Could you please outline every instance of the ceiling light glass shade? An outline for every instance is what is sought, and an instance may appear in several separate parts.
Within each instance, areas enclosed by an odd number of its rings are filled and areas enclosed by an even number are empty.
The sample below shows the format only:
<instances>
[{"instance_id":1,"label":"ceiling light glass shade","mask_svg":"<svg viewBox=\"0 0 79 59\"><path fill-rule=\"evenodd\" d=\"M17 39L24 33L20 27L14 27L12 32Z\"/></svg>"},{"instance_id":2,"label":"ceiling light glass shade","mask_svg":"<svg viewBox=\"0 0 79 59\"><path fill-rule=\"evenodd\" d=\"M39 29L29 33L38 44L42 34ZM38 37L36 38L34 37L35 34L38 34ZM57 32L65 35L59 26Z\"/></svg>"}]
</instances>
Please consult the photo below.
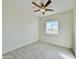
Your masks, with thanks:
<instances>
[{"instance_id":1,"label":"ceiling light glass shade","mask_svg":"<svg viewBox=\"0 0 79 59\"><path fill-rule=\"evenodd\" d=\"M45 9L41 9L40 11L45 13Z\"/></svg>"}]
</instances>

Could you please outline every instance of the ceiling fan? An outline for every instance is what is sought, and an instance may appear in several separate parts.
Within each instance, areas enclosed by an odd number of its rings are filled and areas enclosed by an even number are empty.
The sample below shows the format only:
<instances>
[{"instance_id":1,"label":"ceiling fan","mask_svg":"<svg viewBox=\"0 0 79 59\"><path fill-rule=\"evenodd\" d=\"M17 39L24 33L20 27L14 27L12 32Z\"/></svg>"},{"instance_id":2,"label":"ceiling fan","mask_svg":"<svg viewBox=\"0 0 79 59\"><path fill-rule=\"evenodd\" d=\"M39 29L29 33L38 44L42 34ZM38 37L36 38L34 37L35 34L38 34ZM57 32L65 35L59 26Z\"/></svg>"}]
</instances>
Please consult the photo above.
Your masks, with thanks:
<instances>
[{"instance_id":1,"label":"ceiling fan","mask_svg":"<svg viewBox=\"0 0 79 59\"><path fill-rule=\"evenodd\" d=\"M48 9L47 6L53 1L49 0L45 3L47 4L44 4L42 1L39 6L37 3L33 2L31 3L33 4L39 8L40 9L38 9L33 12L41 11L44 16L45 12L50 11L55 11L51 9Z\"/></svg>"}]
</instances>

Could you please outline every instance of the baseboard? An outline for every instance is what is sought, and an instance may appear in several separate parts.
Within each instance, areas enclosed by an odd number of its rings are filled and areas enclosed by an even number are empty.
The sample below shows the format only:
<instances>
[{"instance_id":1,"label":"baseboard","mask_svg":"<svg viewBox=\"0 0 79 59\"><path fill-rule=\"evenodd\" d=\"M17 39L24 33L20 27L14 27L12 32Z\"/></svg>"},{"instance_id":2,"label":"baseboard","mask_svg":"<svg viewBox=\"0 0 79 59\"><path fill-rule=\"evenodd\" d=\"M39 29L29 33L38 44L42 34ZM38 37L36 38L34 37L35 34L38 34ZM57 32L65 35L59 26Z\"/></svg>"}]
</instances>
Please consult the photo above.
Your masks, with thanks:
<instances>
[{"instance_id":1,"label":"baseboard","mask_svg":"<svg viewBox=\"0 0 79 59\"><path fill-rule=\"evenodd\" d=\"M9 50L4 52L3 52L2 56L3 55L7 53L15 50L21 48L25 46L27 46L34 43L39 41L42 42L52 45L55 45L60 47L67 48L67 47L60 46L56 44L51 43L46 41L40 40L35 40L37 41L32 41L26 44L24 44L20 46ZM71 49L73 48L69 48L67 49Z\"/></svg>"},{"instance_id":2,"label":"baseboard","mask_svg":"<svg viewBox=\"0 0 79 59\"><path fill-rule=\"evenodd\" d=\"M71 48L70 48L62 46L49 42L42 40L38 40L41 42L48 43L46 44L54 45L64 48L73 49Z\"/></svg>"},{"instance_id":3,"label":"baseboard","mask_svg":"<svg viewBox=\"0 0 79 59\"><path fill-rule=\"evenodd\" d=\"M3 52L2 55L3 55L10 52L23 47L26 46L27 46L36 42L38 42L38 40L34 40L34 41L29 42L26 44L21 45L17 47L11 49Z\"/></svg>"}]
</instances>

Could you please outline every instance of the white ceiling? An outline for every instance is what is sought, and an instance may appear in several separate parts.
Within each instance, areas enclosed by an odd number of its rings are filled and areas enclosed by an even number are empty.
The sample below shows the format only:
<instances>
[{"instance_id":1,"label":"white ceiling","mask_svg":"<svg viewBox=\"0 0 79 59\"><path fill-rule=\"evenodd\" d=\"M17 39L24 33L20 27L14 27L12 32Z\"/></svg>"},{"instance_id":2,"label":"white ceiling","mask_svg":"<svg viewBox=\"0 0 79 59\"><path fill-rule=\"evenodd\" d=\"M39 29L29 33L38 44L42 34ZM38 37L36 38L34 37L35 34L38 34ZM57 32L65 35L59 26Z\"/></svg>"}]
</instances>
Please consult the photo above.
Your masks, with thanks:
<instances>
[{"instance_id":1,"label":"white ceiling","mask_svg":"<svg viewBox=\"0 0 79 59\"><path fill-rule=\"evenodd\" d=\"M10 2L12 4L25 9L26 10L27 10L33 15L37 17L39 17L51 15L55 14L66 11L73 9L74 3L75 0L52 0L52 3L47 7L54 10L53 12L48 12L44 15L41 15L43 14L39 11L40 12L34 12L32 11L39 9L31 3L33 2L33 1L39 4L40 2L41 1L46 2L48 0L8 0L8 2Z\"/></svg>"}]
</instances>

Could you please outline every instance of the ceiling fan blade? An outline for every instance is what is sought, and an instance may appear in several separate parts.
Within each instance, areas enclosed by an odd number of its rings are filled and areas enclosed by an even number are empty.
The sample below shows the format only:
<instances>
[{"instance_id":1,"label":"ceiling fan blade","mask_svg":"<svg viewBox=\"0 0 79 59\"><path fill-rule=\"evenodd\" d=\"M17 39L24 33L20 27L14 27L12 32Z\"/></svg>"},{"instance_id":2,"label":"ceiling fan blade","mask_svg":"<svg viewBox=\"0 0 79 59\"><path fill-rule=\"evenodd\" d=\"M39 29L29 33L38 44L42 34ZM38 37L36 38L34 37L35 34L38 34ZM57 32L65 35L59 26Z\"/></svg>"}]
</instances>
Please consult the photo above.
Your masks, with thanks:
<instances>
[{"instance_id":1,"label":"ceiling fan blade","mask_svg":"<svg viewBox=\"0 0 79 59\"><path fill-rule=\"evenodd\" d=\"M45 5L46 8L51 2L51 0L48 0L46 4Z\"/></svg>"},{"instance_id":2,"label":"ceiling fan blade","mask_svg":"<svg viewBox=\"0 0 79 59\"><path fill-rule=\"evenodd\" d=\"M40 11L40 9L36 10L34 12Z\"/></svg>"},{"instance_id":3,"label":"ceiling fan blade","mask_svg":"<svg viewBox=\"0 0 79 59\"><path fill-rule=\"evenodd\" d=\"M44 9L47 11L53 11L55 10L49 9Z\"/></svg>"},{"instance_id":4,"label":"ceiling fan blade","mask_svg":"<svg viewBox=\"0 0 79 59\"><path fill-rule=\"evenodd\" d=\"M31 3L40 8L40 6L34 2Z\"/></svg>"}]
</instances>

